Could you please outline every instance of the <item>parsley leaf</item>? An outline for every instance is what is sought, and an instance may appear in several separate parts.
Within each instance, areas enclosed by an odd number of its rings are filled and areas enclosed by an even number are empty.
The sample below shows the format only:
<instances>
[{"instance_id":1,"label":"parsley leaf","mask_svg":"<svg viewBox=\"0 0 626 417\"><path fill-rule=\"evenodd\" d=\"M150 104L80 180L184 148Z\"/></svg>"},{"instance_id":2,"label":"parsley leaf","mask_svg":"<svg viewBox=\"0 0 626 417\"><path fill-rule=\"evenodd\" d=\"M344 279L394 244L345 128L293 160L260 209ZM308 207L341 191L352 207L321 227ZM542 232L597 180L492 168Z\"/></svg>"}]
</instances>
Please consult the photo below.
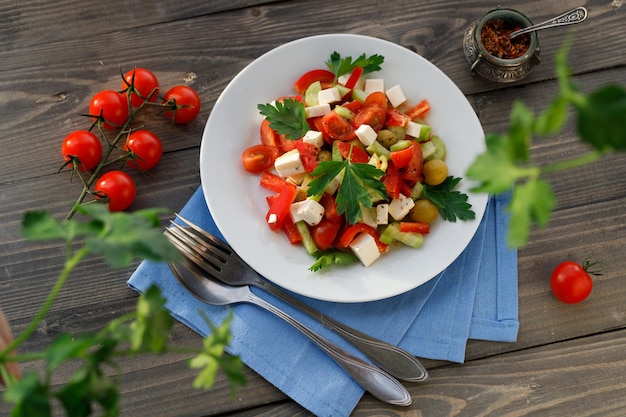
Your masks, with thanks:
<instances>
[{"instance_id":1,"label":"parsley leaf","mask_svg":"<svg viewBox=\"0 0 626 417\"><path fill-rule=\"evenodd\" d=\"M309 196L321 194L332 181L343 172L343 178L336 196L337 209L340 214L345 213L346 219L349 224L356 224L362 218L361 206L369 208L373 206L372 196L378 195L383 198L387 196L385 187L379 179L384 173L372 165L365 163L351 163L349 158L344 161L322 161L312 173L315 178L311 181L307 192Z\"/></svg>"},{"instance_id":2,"label":"parsley leaf","mask_svg":"<svg viewBox=\"0 0 626 417\"><path fill-rule=\"evenodd\" d=\"M351 252L331 251L333 252L322 252L317 255L317 259L313 265L309 269L310 271L315 272L319 271L320 269L328 267L334 265L348 265L357 261L357 257Z\"/></svg>"},{"instance_id":3,"label":"parsley leaf","mask_svg":"<svg viewBox=\"0 0 626 417\"><path fill-rule=\"evenodd\" d=\"M258 104L257 107L262 115L266 117L272 129L280 134L284 134L286 139L295 140L305 135L310 128L307 122L305 108L303 103L295 99L284 99L286 100L276 102L275 105L267 104Z\"/></svg>"},{"instance_id":4,"label":"parsley leaf","mask_svg":"<svg viewBox=\"0 0 626 417\"><path fill-rule=\"evenodd\" d=\"M360 55L354 62L350 56L343 58L336 51L331 54L330 58L326 63L329 69L335 74L335 79L342 75L349 73L356 67L363 67L363 74L379 71L384 60L383 56L375 54L368 57L364 54Z\"/></svg>"},{"instance_id":5,"label":"parsley leaf","mask_svg":"<svg viewBox=\"0 0 626 417\"><path fill-rule=\"evenodd\" d=\"M455 222L457 218L461 220L471 220L475 218L475 213L471 208L471 204L467 202L468 196L458 191L453 190L462 178L449 176L444 182L436 186L424 185L424 197L437 206L442 217L445 221Z\"/></svg>"}]
</instances>

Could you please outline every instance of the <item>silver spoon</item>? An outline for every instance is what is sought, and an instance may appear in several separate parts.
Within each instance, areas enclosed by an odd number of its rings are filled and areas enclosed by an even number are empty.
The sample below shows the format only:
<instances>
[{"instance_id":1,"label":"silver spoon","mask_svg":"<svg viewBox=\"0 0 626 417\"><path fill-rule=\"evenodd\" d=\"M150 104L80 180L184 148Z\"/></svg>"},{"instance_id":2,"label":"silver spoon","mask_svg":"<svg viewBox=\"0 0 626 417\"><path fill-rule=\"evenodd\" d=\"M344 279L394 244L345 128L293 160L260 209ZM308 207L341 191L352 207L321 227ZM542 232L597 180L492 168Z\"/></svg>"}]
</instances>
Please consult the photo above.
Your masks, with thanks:
<instances>
[{"instance_id":1,"label":"silver spoon","mask_svg":"<svg viewBox=\"0 0 626 417\"><path fill-rule=\"evenodd\" d=\"M276 307L252 293L248 286L229 286L215 280L203 276L194 264L186 262L183 264L169 263L170 268L181 284L189 290L192 295L204 302L214 305L226 305L245 302L256 305L274 314L293 326L301 332L338 363L348 374L368 392L380 400L393 405L408 406L412 401L410 394L400 382L384 371L354 356L327 340Z\"/></svg>"},{"instance_id":2,"label":"silver spoon","mask_svg":"<svg viewBox=\"0 0 626 417\"><path fill-rule=\"evenodd\" d=\"M509 38L512 39L523 34L538 30L557 26L561 26L579 23L583 21L587 18L588 13L585 7L578 7L551 19L510 33Z\"/></svg>"}]
</instances>

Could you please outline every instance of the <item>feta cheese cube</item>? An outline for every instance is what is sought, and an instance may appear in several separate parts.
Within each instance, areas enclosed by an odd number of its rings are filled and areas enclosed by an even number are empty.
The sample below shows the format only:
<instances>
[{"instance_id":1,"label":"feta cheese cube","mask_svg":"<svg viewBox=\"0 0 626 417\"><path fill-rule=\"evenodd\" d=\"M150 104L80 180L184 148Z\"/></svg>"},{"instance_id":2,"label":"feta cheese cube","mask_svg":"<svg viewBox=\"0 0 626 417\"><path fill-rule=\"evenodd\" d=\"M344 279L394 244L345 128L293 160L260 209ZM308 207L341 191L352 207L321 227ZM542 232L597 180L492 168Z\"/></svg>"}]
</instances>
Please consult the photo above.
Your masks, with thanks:
<instances>
[{"instance_id":1,"label":"feta cheese cube","mask_svg":"<svg viewBox=\"0 0 626 417\"><path fill-rule=\"evenodd\" d=\"M414 207L415 203L410 197L407 197L402 194L400 194L399 198L394 198L389 205L388 210L390 215L396 220L401 220L408 214L410 210Z\"/></svg>"},{"instance_id":2,"label":"feta cheese cube","mask_svg":"<svg viewBox=\"0 0 626 417\"><path fill-rule=\"evenodd\" d=\"M293 176L304 173L305 170L300 158L300 154L297 149L293 149L276 158L274 166L279 176L284 177L282 178Z\"/></svg>"},{"instance_id":3,"label":"feta cheese cube","mask_svg":"<svg viewBox=\"0 0 626 417\"><path fill-rule=\"evenodd\" d=\"M341 95L338 88L334 87L324 89L318 92L318 101L320 105L333 103L341 101Z\"/></svg>"},{"instance_id":4,"label":"feta cheese cube","mask_svg":"<svg viewBox=\"0 0 626 417\"><path fill-rule=\"evenodd\" d=\"M299 202L292 203L290 207L290 214L294 223L302 220L311 226L315 226L322 220L324 213L324 207L316 201L311 199L307 199Z\"/></svg>"},{"instance_id":5,"label":"feta cheese cube","mask_svg":"<svg viewBox=\"0 0 626 417\"><path fill-rule=\"evenodd\" d=\"M360 142L367 146L371 145L375 141L377 137L377 133L370 125L366 124L362 124L357 128L355 132Z\"/></svg>"},{"instance_id":6,"label":"feta cheese cube","mask_svg":"<svg viewBox=\"0 0 626 417\"><path fill-rule=\"evenodd\" d=\"M389 209L389 205L384 203L376 206L376 221L377 225L384 225L388 224Z\"/></svg>"},{"instance_id":7,"label":"feta cheese cube","mask_svg":"<svg viewBox=\"0 0 626 417\"><path fill-rule=\"evenodd\" d=\"M342 174L340 173L331 181L329 183L325 189L325 192L329 194L334 195L338 189L341 184L342 180Z\"/></svg>"},{"instance_id":8,"label":"feta cheese cube","mask_svg":"<svg viewBox=\"0 0 626 417\"><path fill-rule=\"evenodd\" d=\"M415 138L419 138L421 133L422 125L418 123L411 121L409 121L405 129L405 131L407 135Z\"/></svg>"},{"instance_id":9,"label":"feta cheese cube","mask_svg":"<svg viewBox=\"0 0 626 417\"><path fill-rule=\"evenodd\" d=\"M364 90L367 94L374 92L384 92L384 80L382 79L366 79L365 81Z\"/></svg>"},{"instance_id":10,"label":"feta cheese cube","mask_svg":"<svg viewBox=\"0 0 626 417\"><path fill-rule=\"evenodd\" d=\"M327 104L320 104L313 106L305 107L305 113L307 118L310 118L322 116L331 111L330 104L326 103Z\"/></svg>"},{"instance_id":11,"label":"feta cheese cube","mask_svg":"<svg viewBox=\"0 0 626 417\"><path fill-rule=\"evenodd\" d=\"M323 146L324 142L322 133L317 131L309 130L303 137L303 142L308 143L318 148L320 148Z\"/></svg>"},{"instance_id":12,"label":"feta cheese cube","mask_svg":"<svg viewBox=\"0 0 626 417\"><path fill-rule=\"evenodd\" d=\"M374 228L378 227L377 226L376 219L376 208L374 207L366 208L368 207L361 207L362 217L362 223L366 224Z\"/></svg>"},{"instance_id":13,"label":"feta cheese cube","mask_svg":"<svg viewBox=\"0 0 626 417\"><path fill-rule=\"evenodd\" d=\"M380 253L377 245L375 240L372 236L367 233L362 232L351 242L349 246L353 252L361 262L366 267L370 265L380 257Z\"/></svg>"},{"instance_id":14,"label":"feta cheese cube","mask_svg":"<svg viewBox=\"0 0 626 417\"><path fill-rule=\"evenodd\" d=\"M271 213L268 217L267 222L268 224L272 224L277 222L277 215L275 213Z\"/></svg>"},{"instance_id":15,"label":"feta cheese cube","mask_svg":"<svg viewBox=\"0 0 626 417\"><path fill-rule=\"evenodd\" d=\"M396 85L386 91L386 95L393 107L397 107L404 103L407 99L400 85Z\"/></svg>"}]
</instances>

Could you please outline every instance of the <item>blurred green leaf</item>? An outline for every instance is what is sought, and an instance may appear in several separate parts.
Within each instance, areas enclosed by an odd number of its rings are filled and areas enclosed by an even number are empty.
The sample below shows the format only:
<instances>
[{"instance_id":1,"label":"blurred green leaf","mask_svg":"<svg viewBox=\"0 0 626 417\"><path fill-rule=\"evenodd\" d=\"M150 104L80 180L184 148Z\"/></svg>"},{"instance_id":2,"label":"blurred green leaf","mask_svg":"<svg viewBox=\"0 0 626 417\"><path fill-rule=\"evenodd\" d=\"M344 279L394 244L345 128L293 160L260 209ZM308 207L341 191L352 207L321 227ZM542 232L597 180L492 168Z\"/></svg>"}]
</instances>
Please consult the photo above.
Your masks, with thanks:
<instances>
[{"instance_id":1,"label":"blurred green leaf","mask_svg":"<svg viewBox=\"0 0 626 417\"><path fill-rule=\"evenodd\" d=\"M3 400L9 403L13 403L14 406L11 412L11 417L52 417L52 409L50 404L48 387L40 382L38 375L33 372L27 372L15 383L10 385L3 394Z\"/></svg>"},{"instance_id":2,"label":"blurred green leaf","mask_svg":"<svg viewBox=\"0 0 626 417\"><path fill-rule=\"evenodd\" d=\"M603 151L617 150L622 151L626 150L626 91L618 85L607 85L589 94L584 101L575 103L578 114L578 122L577 126L581 139L598 150Z\"/></svg>"},{"instance_id":3,"label":"blurred green leaf","mask_svg":"<svg viewBox=\"0 0 626 417\"><path fill-rule=\"evenodd\" d=\"M161 294L160 288L152 285L149 289L140 295L137 304L137 319L130 324L131 334L131 345L134 350L147 349L156 353L160 353L164 351L167 345L168 337L170 331L173 325L173 319L164 308L166 300Z\"/></svg>"},{"instance_id":4,"label":"blurred green leaf","mask_svg":"<svg viewBox=\"0 0 626 417\"><path fill-rule=\"evenodd\" d=\"M530 178L527 182L516 185L513 194L510 205L508 208L511 214L509 226L508 244L513 247L518 247L526 243L528 239L528 235L532 224L536 222L538 226L543 227L548 223L555 203L555 198L550 186L547 182L538 178Z\"/></svg>"}]
</instances>

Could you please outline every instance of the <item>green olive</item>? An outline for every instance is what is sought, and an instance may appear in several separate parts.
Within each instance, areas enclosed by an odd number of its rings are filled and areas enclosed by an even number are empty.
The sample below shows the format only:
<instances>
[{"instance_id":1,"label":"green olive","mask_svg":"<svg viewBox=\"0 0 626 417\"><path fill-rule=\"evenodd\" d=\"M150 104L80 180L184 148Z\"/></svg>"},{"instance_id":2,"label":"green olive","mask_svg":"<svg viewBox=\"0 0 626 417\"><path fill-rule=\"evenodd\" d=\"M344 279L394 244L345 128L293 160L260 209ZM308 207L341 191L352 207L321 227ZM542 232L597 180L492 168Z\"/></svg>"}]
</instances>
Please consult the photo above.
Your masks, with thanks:
<instances>
[{"instance_id":1,"label":"green olive","mask_svg":"<svg viewBox=\"0 0 626 417\"><path fill-rule=\"evenodd\" d=\"M423 171L424 179L425 183L429 185L438 185L445 181L448 175L448 168L447 164L443 161L438 159L432 159L425 163L423 167Z\"/></svg>"},{"instance_id":2,"label":"green olive","mask_svg":"<svg viewBox=\"0 0 626 417\"><path fill-rule=\"evenodd\" d=\"M317 157L320 162L327 161L331 161L332 159L332 155L330 151L326 150L320 150L318 153Z\"/></svg>"},{"instance_id":3,"label":"green olive","mask_svg":"<svg viewBox=\"0 0 626 417\"><path fill-rule=\"evenodd\" d=\"M420 199L415 201L415 205L414 206L409 213L411 220L418 222L427 223L432 223L437 217L439 213L436 205L429 200L425 199Z\"/></svg>"},{"instance_id":4,"label":"green olive","mask_svg":"<svg viewBox=\"0 0 626 417\"><path fill-rule=\"evenodd\" d=\"M386 129L381 129L377 134L377 141L383 146L388 149L391 145L395 144L398 140L397 136L390 130Z\"/></svg>"}]
</instances>

